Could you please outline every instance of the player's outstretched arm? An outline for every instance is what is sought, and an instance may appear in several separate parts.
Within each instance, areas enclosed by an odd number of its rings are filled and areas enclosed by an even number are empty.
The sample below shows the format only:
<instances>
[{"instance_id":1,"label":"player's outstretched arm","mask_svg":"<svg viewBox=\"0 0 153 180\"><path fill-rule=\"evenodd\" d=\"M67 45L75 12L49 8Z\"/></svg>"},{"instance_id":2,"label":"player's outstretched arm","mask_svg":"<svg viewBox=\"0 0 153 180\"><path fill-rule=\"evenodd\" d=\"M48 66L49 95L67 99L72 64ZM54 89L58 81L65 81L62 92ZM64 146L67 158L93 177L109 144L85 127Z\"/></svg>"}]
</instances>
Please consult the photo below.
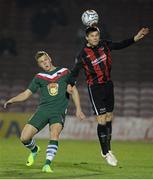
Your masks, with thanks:
<instances>
[{"instance_id":1,"label":"player's outstretched arm","mask_svg":"<svg viewBox=\"0 0 153 180\"><path fill-rule=\"evenodd\" d=\"M21 102L27 100L32 94L32 92L28 89L26 90L25 91L10 99L4 103L4 108L5 108L10 104L18 102Z\"/></svg>"},{"instance_id":2,"label":"player's outstretched arm","mask_svg":"<svg viewBox=\"0 0 153 180\"><path fill-rule=\"evenodd\" d=\"M126 39L122 41L118 42L113 42L109 41L111 42L108 41L107 44L110 50L119 50L127 47L133 44L143 38L149 33L149 29L147 28L142 28L135 36L129 39Z\"/></svg>"},{"instance_id":3,"label":"player's outstretched arm","mask_svg":"<svg viewBox=\"0 0 153 180\"><path fill-rule=\"evenodd\" d=\"M149 28L143 28L140 30L139 31L134 37L134 41L136 42L145 37L149 32Z\"/></svg>"},{"instance_id":4,"label":"player's outstretched arm","mask_svg":"<svg viewBox=\"0 0 153 180\"><path fill-rule=\"evenodd\" d=\"M76 114L77 118L81 119L82 121L85 117L85 116L83 112L82 111L80 103L80 97L77 89L76 86L74 86L72 87L72 91L71 95L72 93L72 98L76 108Z\"/></svg>"}]
</instances>

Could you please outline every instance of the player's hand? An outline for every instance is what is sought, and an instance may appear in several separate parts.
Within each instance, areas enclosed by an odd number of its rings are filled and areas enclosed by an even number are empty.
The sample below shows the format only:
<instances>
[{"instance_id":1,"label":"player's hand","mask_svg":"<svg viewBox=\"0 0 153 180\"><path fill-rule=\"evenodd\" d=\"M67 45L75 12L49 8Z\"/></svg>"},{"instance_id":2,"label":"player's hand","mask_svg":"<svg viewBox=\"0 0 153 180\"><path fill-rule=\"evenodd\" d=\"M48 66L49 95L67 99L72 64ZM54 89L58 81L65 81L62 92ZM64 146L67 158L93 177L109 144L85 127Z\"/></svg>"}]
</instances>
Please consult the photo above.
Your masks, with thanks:
<instances>
[{"instance_id":1,"label":"player's hand","mask_svg":"<svg viewBox=\"0 0 153 180\"><path fill-rule=\"evenodd\" d=\"M149 32L149 28L143 28L137 33L138 34L134 36L134 41L136 42L143 38L145 37L143 36L146 36Z\"/></svg>"},{"instance_id":2,"label":"player's hand","mask_svg":"<svg viewBox=\"0 0 153 180\"><path fill-rule=\"evenodd\" d=\"M76 110L76 117L81 120L85 119L86 117L84 113L79 109L80 110Z\"/></svg>"},{"instance_id":3,"label":"player's hand","mask_svg":"<svg viewBox=\"0 0 153 180\"><path fill-rule=\"evenodd\" d=\"M12 104L12 101L10 100L9 100L4 103L4 107L5 109L9 106L8 105Z\"/></svg>"},{"instance_id":4,"label":"player's hand","mask_svg":"<svg viewBox=\"0 0 153 180\"><path fill-rule=\"evenodd\" d=\"M73 90L73 88L69 83L67 86L67 92L70 94L72 94Z\"/></svg>"}]
</instances>

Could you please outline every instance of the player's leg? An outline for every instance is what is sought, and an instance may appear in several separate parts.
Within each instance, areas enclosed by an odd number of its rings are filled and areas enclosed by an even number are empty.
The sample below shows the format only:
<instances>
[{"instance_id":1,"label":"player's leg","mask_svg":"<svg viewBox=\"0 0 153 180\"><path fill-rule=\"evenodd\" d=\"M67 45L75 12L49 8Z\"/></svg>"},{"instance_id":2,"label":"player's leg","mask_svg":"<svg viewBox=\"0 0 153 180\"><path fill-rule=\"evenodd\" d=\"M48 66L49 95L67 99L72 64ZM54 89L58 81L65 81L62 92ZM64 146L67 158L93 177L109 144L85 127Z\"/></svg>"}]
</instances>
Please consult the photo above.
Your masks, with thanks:
<instances>
[{"instance_id":1,"label":"player's leg","mask_svg":"<svg viewBox=\"0 0 153 180\"><path fill-rule=\"evenodd\" d=\"M111 81L107 83L106 90L106 94L107 98L106 107L107 112L106 115L106 119L107 135L108 149L109 153L113 158L117 165L117 160L115 156L113 154L111 150L111 146L112 130L112 122L113 118L114 102L114 87L112 82Z\"/></svg>"},{"instance_id":2,"label":"player's leg","mask_svg":"<svg viewBox=\"0 0 153 180\"><path fill-rule=\"evenodd\" d=\"M105 89L104 85L98 85L96 86L88 87L89 95L93 108L94 111L96 115L96 119L98 123L97 128L97 134L101 147L102 152L104 156L108 153L107 143L107 139L106 134L107 136L106 121L106 115L105 94Z\"/></svg>"},{"instance_id":3,"label":"player's leg","mask_svg":"<svg viewBox=\"0 0 153 180\"><path fill-rule=\"evenodd\" d=\"M108 147L107 134L106 117L106 97L106 89L105 84L103 85L99 85L91 88L91 87L88 88L91 102L92 102L93 108L95 112L96 116L96 119L98 123L97 128L97 133L101 147L101 153L102 157L104 157L109 165L114 166L116 166L116 164L113 159L108 152Z\"/></svg>"},{"instance_id":4,"label":"player's leg","mask_svg":"<svg viewBox=\"0 0 153 180\"><path fill-rule=\"evenodd\" d=\"M34 162L35 159L37 155L40 150L39 146L37 146L34 139L33 140L33 136L38 132L38 129L37 129L33 126L29 124L26 124L22 131L20 139L21 141L24 145L24 146L30 150L31 150L31 152L29 156L26 164L27 166L31 166Z\"/></svg>"},{"instance_id":5,"label":"player's leg","mask_svg":"<svg viewBox=\"0 0 153 180\"><path fill-rule=\"evenodd\" d=\"M112 152L111 148L111 144L112 130L112 124L113 114L114 113L110 112L105 115L107 115L106 118L107 124L106 122L107 130L107 136L108 150L109 154L111 155L114 160L114 161L116 164L116 166L118 161L115 156Z\"/></svg>"},{"instance_id":6,"label":"player's leg","mask_svg":"<svg viewBox=\"0 0 153 180\"><path fill-rule=\"evenodd\" d=\"M57 152L58 148L58 142L60 134L63 128L63 122L64 124L63 117L58 115L53 117L50 120L50 129L49 127L50 133L50 138L46 151L46 161L44 166L43 167L42 171L45 172L53 172L53 171L50 166Z\"/></svg>"},{"instance_id":7,"label":"player's leg","mask_svg":"<svg viewBox=\"0 0 153 180\"><path fill-rule=\"evenodd\" d=\"M38 111L29 119L28 123L24 128L21 134L21 138L20 138L22 142L25 146L26 147L31 150L31 152L29 156L28 157L26 165L29 166L33 165L37 155L39 153L40 149L40 147L36 145L35 140L34 141L33 136L41 130L47 123L47 119L45 119L45 117L43 113L44 112Z\"/></svg>"},{"instance_id":8,"label":"player's leg","mask_svg":"<svg viewBox=\"0 0 153 180\"><path fill-rule=\"evenodd\" d=\"M101 152L102 157L106 159L107 163L112 166L116 166L117 164L116 160L114 158L113 154L110 152L109 154L108 143L107 131L106 120L107 114L103 114L103 115L96 116L96 118L98 122L97 131L99 139L101 146L102 151Z\"/></svg>"},{"instance_id":9,"label":"player's leg","mask_svg":"<svg viewBox=\"0 0 153 180\"><path fill-rule=\"evenodd\" d=\"M106 115L106 121L107 135L108 151L111 151L111 144L112 130L112 126L113 112L107 112Z\"/></svg>"},{"instance_id":10,"label":"player's leg","mask_svg":"<svg viewBox=\"0 0 153 180\"><path fill-rule=\"evenodd\" d=\"M110 81L108 83L107 81L106 88L106 111L107 111L106 118L107 124L106 122L107 130L107 134L108 146L108 150L111 151L111 144L112 128L112 121L113 117L114 103L114 88L113 83L114 82Z\"/></svg>"},{"instance_id":11,"label":"player's leg","mask_svg":"<svg viewBox=\"0 0 153 180\"><path fill-rule=\"evenodd\" d=\"M25 146L26 147L32 151L32 152L36 152L37 148L37 147L33 138L33 137L38 131L35 127L29 124L26 124L21 133L20 139L21 141Z\"/></svg>"},{"instance_id":12,"label":"player's leg","mask_svg":"<svg viewBox=\"0 0 153 180\"><path fill-rule=\"evenodd\" d=\"M108 153L107 140L107 136L106 121L106 113L101 115L96 116L96 119L98 123L97 128L97 133L101 147L102 153L104 156Z\"/></svg>"},{"instance_id":13,"label":"player's leg","mask_svg":"<svg viewBox=\"0 0 153 180\"><path fill-rule=\"evenodd\" d=\"M110 150L109 152L108 146L109 148L108 143L108 131L107 133L108 129L106 123L107 113L105 113L105 114L97 116L96 117L96 118L98 122L97 131L99 139L101 146L102 151L101 152L102 157L106 159L107 163L112 166L116 166L117 164L117 162L115 158L111 152Z\"/></svg>"}]
</instances>

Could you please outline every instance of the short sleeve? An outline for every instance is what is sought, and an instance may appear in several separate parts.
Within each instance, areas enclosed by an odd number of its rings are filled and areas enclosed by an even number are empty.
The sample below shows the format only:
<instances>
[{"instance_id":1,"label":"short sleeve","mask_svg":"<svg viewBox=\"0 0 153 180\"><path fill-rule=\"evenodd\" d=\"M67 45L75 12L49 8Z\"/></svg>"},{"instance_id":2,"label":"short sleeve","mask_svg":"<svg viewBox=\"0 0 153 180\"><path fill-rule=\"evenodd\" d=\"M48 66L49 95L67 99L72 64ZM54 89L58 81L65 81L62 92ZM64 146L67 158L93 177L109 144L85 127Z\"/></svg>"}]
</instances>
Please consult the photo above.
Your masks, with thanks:
<instances>
[{"instance_id":1,"label":"short sleeve","mask_svg":"<svg viewBox=\"0 0 153 180\"><path fill-rule=\"evenodd\" d=\"M38 90L39 86L39 85L36 78L33 78L33 79L29 85L28 88L32 93L34 93Z\"/></svg>"}]
</instances>

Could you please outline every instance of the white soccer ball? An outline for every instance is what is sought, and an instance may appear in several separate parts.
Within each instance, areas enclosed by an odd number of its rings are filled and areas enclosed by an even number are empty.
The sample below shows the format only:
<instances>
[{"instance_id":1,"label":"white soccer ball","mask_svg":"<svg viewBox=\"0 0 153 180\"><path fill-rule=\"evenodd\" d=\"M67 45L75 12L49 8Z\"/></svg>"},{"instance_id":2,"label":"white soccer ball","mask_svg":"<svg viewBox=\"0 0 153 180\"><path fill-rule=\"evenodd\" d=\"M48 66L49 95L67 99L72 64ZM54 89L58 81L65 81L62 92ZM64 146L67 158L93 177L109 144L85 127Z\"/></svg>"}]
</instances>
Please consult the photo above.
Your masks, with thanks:
<instances>
[{"instance_id":1,"label":"white soccer ball","mask_svg":"<svg viewBox=\"0 0 153 180\"><path fill-rule=\"evenodd\" d=\"M93 24L97 24L99 19L97 12L94 10L86 10L82 15L81 20L82 18L82 23L86 26L92 26Z\"/></svg>"}]
</instances>

